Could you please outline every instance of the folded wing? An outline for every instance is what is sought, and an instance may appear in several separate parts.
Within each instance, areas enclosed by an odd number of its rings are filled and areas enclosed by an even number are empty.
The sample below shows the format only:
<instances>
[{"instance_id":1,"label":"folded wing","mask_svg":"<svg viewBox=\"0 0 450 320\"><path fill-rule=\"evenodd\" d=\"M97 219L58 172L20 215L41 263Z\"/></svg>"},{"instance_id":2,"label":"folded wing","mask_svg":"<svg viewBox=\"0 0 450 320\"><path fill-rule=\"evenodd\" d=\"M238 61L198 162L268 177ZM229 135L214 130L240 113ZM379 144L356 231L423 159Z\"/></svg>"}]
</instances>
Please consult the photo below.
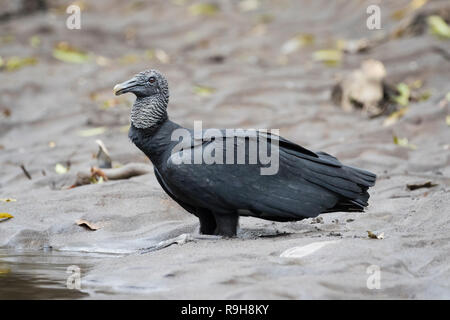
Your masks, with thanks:
<instances>
[{"instance_id":1,"label":"folded wing","mask_svg":"<svg viewBox=\"0 0 450 320\"><path fill-rule=\"evenodd\" d=\"M205 207L213 211L238 211L243 215L249 215L271 220L280 221L298 220L307 217L313 217L323 212L338 211L362 211L367 204L369 196L367 189L375 183L376 176L367 171L342 165L335 157L323 152L313 152L283 138L269 133L259 132L255 137L236 133L231 136L222 129L220 136L198 138L190 141L178 152L172 155L167 162L165 182L170 188L175 197L181 197L192 206ZM273 175L261 175L260 168L264 166L259 163L255 164L221 164L178 164L174 157L185 158L204 150L221 149L224 158L230 145L225 139L235 139L231 146L236 150L239 145L259 142L263 139L269 140L269 146L274 149L278 144L279 156L279 171ZM248 147L244 150L248 153L250 149Z\"/></svg>"}]
</instances>

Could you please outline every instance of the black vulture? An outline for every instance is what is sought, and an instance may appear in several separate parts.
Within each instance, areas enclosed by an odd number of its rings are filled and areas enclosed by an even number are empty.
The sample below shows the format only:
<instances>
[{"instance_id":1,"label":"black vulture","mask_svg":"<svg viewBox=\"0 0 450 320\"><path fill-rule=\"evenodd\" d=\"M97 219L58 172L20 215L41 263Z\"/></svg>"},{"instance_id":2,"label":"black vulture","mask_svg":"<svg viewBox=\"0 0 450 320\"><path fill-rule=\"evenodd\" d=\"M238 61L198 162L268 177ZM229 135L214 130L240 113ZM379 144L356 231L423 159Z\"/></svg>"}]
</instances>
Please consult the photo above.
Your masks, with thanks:
<instances>
[{"instance_id":1,"label":"black vulture","mask_svg":"<svg viewBox=\"0 0 450 320\"><path fill-rule=\"evenodd\" d=\"M375 184L376 175L370 172L341 164L338 159L324 152L313 152L279 136L265 131L214 130L198 131L184 128L168 119L167 110L169 99L169 91L167 79L158 70L148 70L139 73L131 79L115 86L114 91L116 95L132 92L137 96L131 111L131 125L128 138L152 161L157 180L168 195L186 210L199 218L200 224L200 233L209 235L236 236L239 216L250 216L273 221L295 221L317 216L322 213L341 211L363 211L368 204L369 195L367 189ZM267 157L263 159L261 151L265 148L275 164L268 164ZM263 173L264 168L269 171L271 165L277 169L270 172ZM239 151L245 156L244 162ZM255 159L251 157L257 150Z\"/></svg>"}]
</instances>

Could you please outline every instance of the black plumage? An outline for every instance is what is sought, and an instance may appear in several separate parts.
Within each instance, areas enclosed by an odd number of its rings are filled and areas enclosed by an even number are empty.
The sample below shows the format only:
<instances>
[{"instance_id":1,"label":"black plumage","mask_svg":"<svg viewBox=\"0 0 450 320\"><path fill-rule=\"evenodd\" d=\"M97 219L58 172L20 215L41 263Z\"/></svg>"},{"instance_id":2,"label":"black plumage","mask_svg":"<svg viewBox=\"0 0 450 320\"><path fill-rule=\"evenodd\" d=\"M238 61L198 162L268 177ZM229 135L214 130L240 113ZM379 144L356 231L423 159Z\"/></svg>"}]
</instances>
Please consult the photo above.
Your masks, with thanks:
<instances>
[{"instance_id":1,"label":"black plumage","mask_svg":"<svg viewBox=\"0 0 450 320\"><path fill-rule=\"evenodd\" d=\"M239 216L251 216L274 221L294 221L316 216L321 213L340 211L362 211L368 204L368 188L375 184L376 175L364 170L343 165L335 157L323 152L313 152L283 138L262 131L251 137L244 134L229 133L221 129L213 138L203 135L199 137L195 136L193 130L186 129L191 138L180 141L171 137L175 130L184 128L168 119L166 110L169 97L167 80L157 70L148 70L115 87L116 95L132 91L137 97L132 109L129 136L135 145L147 155L153 164L156 177L167 194L189 212L197 216L200 221L200 232L204 234L216 234L228 236L236 235ZM223 161L230 145L224 141L231 139L234 150L240 144L245 144L247 156L250 149L249 145L264 139L269 141L269 149L275 146L272 142L278 141L279 165L278 173L271 175L260 175L262 165L258 157L257 164L236 164L237 156L233 150L235 164L178 164L174 157L183 156L192 159L195 150L209 148L223 148Z\"/></svg>"}]
</instances>

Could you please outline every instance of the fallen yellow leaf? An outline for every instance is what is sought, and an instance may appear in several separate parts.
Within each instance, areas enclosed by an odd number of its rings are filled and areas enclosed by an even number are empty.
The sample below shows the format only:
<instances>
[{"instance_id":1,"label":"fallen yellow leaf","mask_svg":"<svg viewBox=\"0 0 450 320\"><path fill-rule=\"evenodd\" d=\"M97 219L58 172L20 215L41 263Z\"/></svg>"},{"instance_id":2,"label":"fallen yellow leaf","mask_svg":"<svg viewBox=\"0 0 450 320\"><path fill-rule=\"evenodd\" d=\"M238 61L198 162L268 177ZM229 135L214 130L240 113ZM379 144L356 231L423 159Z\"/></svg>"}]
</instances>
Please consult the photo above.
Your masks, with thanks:
<instances>
[{"instance_id":1,"label":"fallen yellow leaf","mask_svg":"<svg viewBox=\"0 0 450 320\"><path fill-rule=\"evenodd\" d=\"M11 270L8 268L0 268L0 275L2 275L10 273Z\"/></svg>"},{"instance_id":2,"label":"fallen yellow leaf","mask_svg":"<svg viewBox=\"0 0 450 320\"><path fill-rule=\"evenodd\" d=\"M204 86L196 85L193 90L196 95L203 97L207 97L213 94L216 90L215 88Z\"/></svg>"},{"instance_id":3,"label":"fallen yellow leaf","mask_svg":"<svg viewBox=\"0 0 450 320\"><path fill-rule=\"evenodd\" d=\"M220 10L219 8L216 4L212 3L195 3L197 4L192 4L188 9L191 14L197 16L210 16L214 15Z\"/></svg>"},{"instance_id":4,"label":"fallen yellow leaf","mask_svg":"<svg viewBox=\"0 0 450 320\"><path fill-rule=\"evenodd\" d=\"M11 198L0 198L0 202L15 202L18 200Z\"/></svg>"},{"instance_id":5,"label":"fallen yellow leaf","mask_svg":"<svg viewBox=\"0 0 450 320\"><path fill-rule=\"evenodd\" d=\"M431 32L433 34L441 38L450 38L450 27L445 21L442 17L435 15L431 16L430 15L427 19L428 25Z\"/></svg>"},{"instance_id":6,"label":"fallen yellow leaf","mask_svg":"<svg viewBox=\"0 0 450 320\"><path fill-rule=\"evenodd\" d=\"M102 134L106 131L106 127L98 127L96 128L88 129L84 130L80 130L76 133L80 136L84 137L88 137Z\"/></svg>"},{"instance_id":7,"label":"fallen yellow leaf","mask_svg":"<svg viewBox=\"0 0 450 320\"><path fill-rule=\"evenodd\" d=\"M0 213L0 219L9 219L13 218L13 216L7 213Z\"/></svg>"},{"instance_id":8,"label":"fallen yellow leaf","mask_svg":"<svg viewBox=\"0 0 450 320\"><path fill-rule=\"evenodd\" d=\"M384 120L383 125L385 126L389 126L395 123L406 114L406 113L409 109L408 107L404 107L396 111L391 114Z\"/></svg>"},{"instance_id":9,"label":"fallen yellow leaf","mask_svg":"<svg viewBox=\"0 0 450 320\"><path fill-rule=\"evenodd\" d=\"M27 57L23 58L14 56L7 59L0 59L0 66L4 66L7 72L8 70L9 72L18 70L26 66L33 65L37 64L38 60L34 57Z\"/></svg>"},{"instance_id":10,"label":"fallen yellow leaf","mask_svg":"<svg viewBox=\"0 0 450 320\"><path fill-rule=\"evenodd\" d=\"M402 146L400 147L405 147L413 150L417 149L417 146L413 145L415 144L410 144L407 138L400 138L394 135L393 138L393 142L397 145Z\"/></svg>"},{"instance_id":11,"label":"fallen yellow leaf","mask_svg":"<svg viewBox=\"0 0 450 320\"><path fill-rule=\"evenodd\" d=\"M75 48L70 46L67 42L61 42L56 45L56 46L53 51L53 57L61 61L71 63L83 63L87 62L89 59L89 55Z\"/></svg>"},{"instance_id":12,"label":"fallen yellow leaf","mask_svg":"<svg viewBox=\"0 0 450 320\"><path fill-rule=\"evenodd\" d=\"M337 65L341 62L342 58L342 52L339 50L331 49L327 49L329 50L320 50L313 53L313 59L316 61L320 61L326 64L326 65L333 66Z\"/></svg>"},{"instance_id":13,"label":"fallen yellow leaf","mask_svg":"<svg viewBox=\"0 0 450 320\"><path fill-rule=\"evenodd\" d=\"M408 85L404 83L399 83L396 88L399 94L399 95L396 96L392 98L396 103L402 106L407 106L409 103L410 93L410 89Z\"/></svg>"}]
</instances>

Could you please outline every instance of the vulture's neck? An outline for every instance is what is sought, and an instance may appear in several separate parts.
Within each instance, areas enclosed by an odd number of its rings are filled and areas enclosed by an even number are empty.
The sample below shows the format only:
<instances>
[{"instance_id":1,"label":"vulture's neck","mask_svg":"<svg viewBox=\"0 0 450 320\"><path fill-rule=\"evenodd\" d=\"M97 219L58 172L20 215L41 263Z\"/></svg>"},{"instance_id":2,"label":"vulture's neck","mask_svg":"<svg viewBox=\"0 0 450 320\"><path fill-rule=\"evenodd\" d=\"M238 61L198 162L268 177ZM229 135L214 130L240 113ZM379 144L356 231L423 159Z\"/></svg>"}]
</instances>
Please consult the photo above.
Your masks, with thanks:
<instances>
[{"instance_id":1,"label":"vulture's neck","mask_svg":"<svg viewBox=\"0 0 450 320\"><path fill-rule=\"evenodd\" d=\"M158 94L150 97L138 97L135 101L132 108L131 113L130 119L132 124L137 128L142 129L155 129L158 127L168 119L166 108L167 108L168 98L165 98L162 94Z\"/></svg>"},{"instance_id":2,"label":"vulture's neck","mask_svg":"<svg viewBox=\"0 0 450 320\"><path fill-rule=\"evenodd\" d=\"M137 98L132 108L131 115L131 126L129 132L129 138L141 151L145 153L156 167L164 165L171 153L173 148L178 141L171 141L172 132L180 126L168 119L166 108L168 103L156 96L141 98Z\"/></svg>"}]
</instances>

